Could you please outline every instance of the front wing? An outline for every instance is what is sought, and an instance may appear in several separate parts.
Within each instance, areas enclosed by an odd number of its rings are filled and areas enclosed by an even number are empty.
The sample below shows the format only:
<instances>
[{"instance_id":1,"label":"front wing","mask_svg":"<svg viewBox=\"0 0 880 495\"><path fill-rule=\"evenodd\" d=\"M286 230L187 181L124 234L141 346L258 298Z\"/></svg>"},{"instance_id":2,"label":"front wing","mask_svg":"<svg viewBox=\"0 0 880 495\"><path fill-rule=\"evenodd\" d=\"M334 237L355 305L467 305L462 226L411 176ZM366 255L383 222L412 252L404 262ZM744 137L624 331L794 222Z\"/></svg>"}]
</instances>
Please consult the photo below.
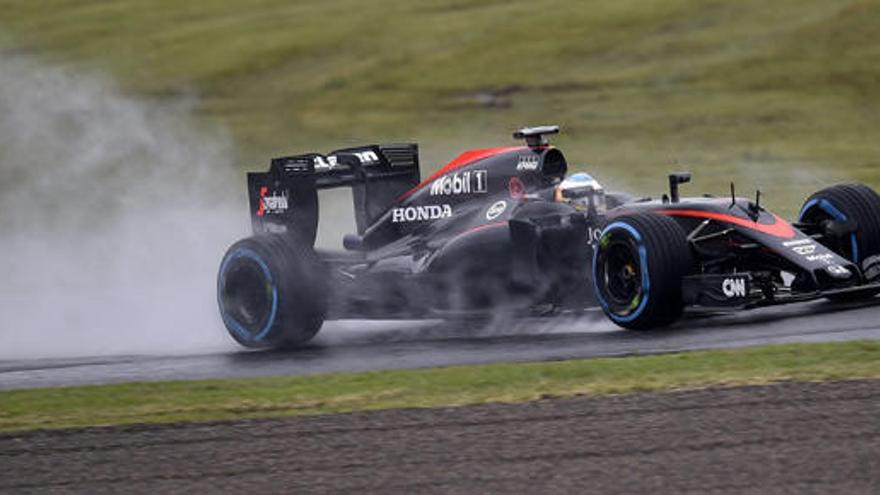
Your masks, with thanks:
<instances>
[{"instance_id":1,"label":"front wing","mask_svg":"<svg viewBox=\"0 0 880 495\"><path fill-rule=\"evenodd\" d=\"M756 284L756 276L748 272L735 273L737 274L697 275L684 277L682 285L683 300L685 305L710 309L748 309L807 301L823 298L844 298L850 295L854 300L880 293L880 282L875 282L834 289L803 292L793 292L786 288L769 289L766 284Z\"/></svg>"}]
</instances>

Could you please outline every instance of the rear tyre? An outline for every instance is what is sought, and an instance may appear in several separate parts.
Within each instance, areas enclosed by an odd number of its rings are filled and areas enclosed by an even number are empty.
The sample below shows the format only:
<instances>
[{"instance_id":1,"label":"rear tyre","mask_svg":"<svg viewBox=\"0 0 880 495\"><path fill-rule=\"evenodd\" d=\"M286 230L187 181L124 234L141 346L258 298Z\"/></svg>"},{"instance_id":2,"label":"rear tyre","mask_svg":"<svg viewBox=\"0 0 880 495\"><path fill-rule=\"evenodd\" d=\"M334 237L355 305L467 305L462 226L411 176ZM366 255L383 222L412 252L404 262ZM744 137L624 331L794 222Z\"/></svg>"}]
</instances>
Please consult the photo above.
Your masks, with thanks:
<instances>
[{"instance_id":1,"label":"rear tyre","mask_svg":"<svg viewBox=\"0 0 880 495\"><path fill-rule=\"evenodd\" d=\"M239 240L229 248L221 263L218 276L217 296L221 317L230 335L243 346L253 348L293 348L303 345L313 338L323 323L326 308L327 290L322 266L312 248L290 234L263 234Z\"/></svg>"},{"instance_id":2,"label":"rear tyre","mask_svg":"<svg viewBox=\"0 0 880 495\"><path fill-rule=\"evenodd\" d=\"M873 280L880 278L880 269L877 256L880 252L880 195L870 188L862 184L841 184L822 189L809 197L800 210L799 223L822 225L830 221L841 222L855 222L855 232L835 237L831 235L824 236L820 242L836 253L860 266L866 279Z\"/></svg>"},{"instance_id":3,"label":"rear tyre","mask_svg":"<svg viewBox=\"0 0 880 495\"><path fill-rule=\"evenodd\" d=\"M667 326L681 317L683 311L682 288L682 277L690 273L693 263L689 245L682 229L674 219L652 213L645 213L616 219L606 226L602 233L593 257L593 282L596 296L606 315L619 326L630 329L649 329Z\"/></svg>"}]
</instances>

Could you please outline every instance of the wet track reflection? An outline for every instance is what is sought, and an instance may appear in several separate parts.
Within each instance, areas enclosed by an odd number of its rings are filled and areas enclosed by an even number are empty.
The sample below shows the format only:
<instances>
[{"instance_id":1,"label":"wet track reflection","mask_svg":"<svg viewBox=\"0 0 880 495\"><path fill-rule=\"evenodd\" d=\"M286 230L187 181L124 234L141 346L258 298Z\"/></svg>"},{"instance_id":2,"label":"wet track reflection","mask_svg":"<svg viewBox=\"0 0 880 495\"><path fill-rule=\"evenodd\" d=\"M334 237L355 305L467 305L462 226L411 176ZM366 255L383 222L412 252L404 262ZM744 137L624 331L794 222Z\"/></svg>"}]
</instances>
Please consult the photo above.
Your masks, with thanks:
<instances>
[{"instance_id":1,"label":"wet track reflection","mask_svg":"<svg viewBox=\"0 0 880 495\"><path fill-rule=\"evenodd\" d=\"M560 316L482 323L471 321L446 322L437 320L393 322L359 321L329 322L309 347L291 352L244 351L230 345L228 350L211 350L203 354L177 355L124 355L83 358L19 360L0 361L0 389L160 380L246 377L426 367L501 362L560 360L591 357L672 352L688 350L738 347L775 343L831 341L880 338L880 298L863 303L835 304L822 301L722 315L692 315L672 328L656 332L635 332L618 329L596 311L577 316Z\"/></svg>"}]
</instances>

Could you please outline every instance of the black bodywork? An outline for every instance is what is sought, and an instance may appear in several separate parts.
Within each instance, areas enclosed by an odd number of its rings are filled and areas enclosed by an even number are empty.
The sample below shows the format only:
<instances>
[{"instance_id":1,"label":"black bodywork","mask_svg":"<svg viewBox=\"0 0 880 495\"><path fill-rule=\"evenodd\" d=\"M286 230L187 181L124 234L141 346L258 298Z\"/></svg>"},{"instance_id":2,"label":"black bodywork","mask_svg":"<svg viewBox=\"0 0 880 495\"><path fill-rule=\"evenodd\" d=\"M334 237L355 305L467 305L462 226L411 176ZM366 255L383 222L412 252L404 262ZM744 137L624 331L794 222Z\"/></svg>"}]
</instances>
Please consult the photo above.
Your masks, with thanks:
<instances>
[{"instance_id":1,"label":"black bodywork","mask_svg":"<svg viewBox=\"0 0 880 495\"><path fill-rule=\"evenodd\" d=\"M482 313L503 306L538 312L582 308L596 304L591 267L594 252L603 230L620 218L650 212L675 219L686 234L695 265L682 281L683 304L702 308L744 308L795 301L854 291L877 290L862 276L862 268L819 243L825 235L848 235L846 223L790 224L749 199L738 197L679 197L678 186L690 178L685 174L670 175L670 191L659 198L632 198L624 194L606 194L607 211L581 211L555 200L554 190L569 168L563 152L547 143L545 136L558 131L553 127L520 130L515 136L526 140L526 145L468 151L422 181L416 144L376 145L338 150L327 155L307 154L274 159L268 172L247 175L254 233L287 232L304 244L313 245L319 218L318 189L352 187L357 232L344 237L345 251L318 251L329 281L326 319L357 318L408 318Z\"/></svg>"}]
</instances>

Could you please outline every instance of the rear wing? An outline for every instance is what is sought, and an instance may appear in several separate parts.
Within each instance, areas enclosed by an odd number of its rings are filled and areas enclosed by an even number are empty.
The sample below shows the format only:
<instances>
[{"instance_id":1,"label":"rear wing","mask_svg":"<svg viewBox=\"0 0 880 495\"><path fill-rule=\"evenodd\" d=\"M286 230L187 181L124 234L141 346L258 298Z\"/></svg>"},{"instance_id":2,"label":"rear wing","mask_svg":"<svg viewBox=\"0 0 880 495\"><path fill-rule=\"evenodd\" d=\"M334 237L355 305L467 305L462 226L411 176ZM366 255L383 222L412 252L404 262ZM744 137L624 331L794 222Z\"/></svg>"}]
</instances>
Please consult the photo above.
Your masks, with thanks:
<instances>
[{"instance_id":1,"label":"rear wing","mask_svg":"<svg viewBox=\"0 0 880 495\"><path fill-rule=\"evenodd\" d=\"M386 144L336 150L327 155L312 153L271 159L269 172L253 172L247 174L249 201L253 233L294 231L305 241L314 244L319 217L318 190L351 186L357 231L360 235L394 203L397 198L420 182L417 144Z\"/></svg>"}]
</instances>

